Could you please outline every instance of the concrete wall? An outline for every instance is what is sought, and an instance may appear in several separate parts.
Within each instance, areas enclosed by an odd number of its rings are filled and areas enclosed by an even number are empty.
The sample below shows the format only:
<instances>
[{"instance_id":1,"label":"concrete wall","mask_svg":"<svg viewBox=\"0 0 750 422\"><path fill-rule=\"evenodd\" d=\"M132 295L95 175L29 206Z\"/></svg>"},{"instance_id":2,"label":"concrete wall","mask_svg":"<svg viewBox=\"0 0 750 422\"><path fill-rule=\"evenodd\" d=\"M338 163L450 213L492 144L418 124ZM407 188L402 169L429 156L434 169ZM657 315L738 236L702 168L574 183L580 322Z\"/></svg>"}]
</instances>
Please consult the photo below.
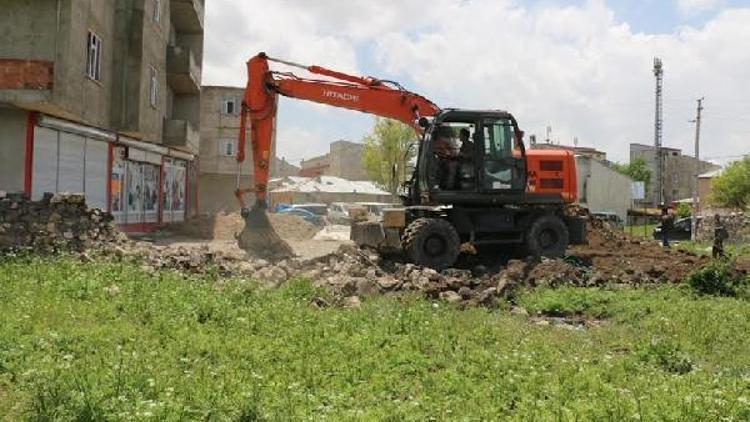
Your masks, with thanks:
<instances>
[{"instance_id":1,"label":"concrete wall","mask_svg":"<svg viewBox=\"0 0 750 422\"><path fill-rule=\"evenodd\" d=\"M11 58L45 60L54 60L55 54L56 2L48 0L2 0L0 19L0 58Z\"/></svg>"},{"instance_id":2,"label":"concrete wall","mask_svg":"<svg viewBox=\"0 0 750 422\"><path fill-rule=\"evenodd\" d=\"M589 157L576 156L576 162L579 203L593 212L614 212L624 220L626 219L628 210L631 206L632 200L632 179L617 172L600 161Z\"/></svg>"},{"instance_id":3,"label":"concrete wall","mask_svg":"<svg viewBox=\"0 0 750 422\"><path fill-rule=\"evenodd\" d=\"M329 156L330 168L326 174L339 177L350 180L367 180L362 162L363 144L341 140L331 143Z\"/></svg>"},{"instance_id":4,"label":"concrete wall","mask_svg":"<svg viewBox=\"0 0 750 422\"><path fill-rule=\"evenodd\" d=\"M25 141L27 113L21 110L13 108L6 108L0 107L0 190L8 192L19 192L24 190L24 175Z\"/></svg>"},{"instance_id":5,"label":"concrete wall","mask_svg":"<svg viewBox=\"0 0 750 422\"><path fill-rule=\"evenodd\" d=\"M240 210L239 204L234 195L236 183L236 176L227 174L215 174L201 173L199 177L199 188L198 195L199 213L204 214L215 214L221 212L229 212ZM252 178L247 176L242 179L243 186L248 186L252 185ZM246 194L249 205L253 203L253 198L252 194ZM201 170L203 165L201 164Z\"/></svg>"}]
</instances>

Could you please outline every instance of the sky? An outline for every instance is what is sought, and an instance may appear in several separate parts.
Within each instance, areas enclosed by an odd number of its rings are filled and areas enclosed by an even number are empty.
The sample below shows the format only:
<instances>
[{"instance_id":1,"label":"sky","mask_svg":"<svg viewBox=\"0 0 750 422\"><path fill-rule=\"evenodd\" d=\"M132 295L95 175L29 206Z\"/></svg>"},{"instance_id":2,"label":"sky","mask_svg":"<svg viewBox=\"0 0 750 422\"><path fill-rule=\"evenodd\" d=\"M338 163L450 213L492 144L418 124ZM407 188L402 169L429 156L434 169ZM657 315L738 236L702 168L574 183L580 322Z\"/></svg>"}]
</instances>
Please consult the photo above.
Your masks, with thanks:
<instances>
[{"instance_id":1,"label":"sky","mask_svg":"<svg viewBox=\"0 0 750 422\"><path fill-rule=\"evenodd\" d=\"M305 64L314 64L352 73L396 81L443 107L505 109L514 114L523 130L544 140L549 125L553 142L568 145L590 146L607 152L609 160L627 161L630 142L654 144L654 94L653 57L660 57L664 66L664 145L683 149L686 154L694 154L696 98L705 97L701 133L701 156L721 164L750 153L750 0L262 0L211 0L206 2L203 85L245 86L245 61L259 52ZM277 127L277 155L293 162L327 152L329 143L342 138L358 142L372 130L374 116L293 99L280 100ZM281 65L274 70L292 70Z\"/></svg>"}]
</instances>

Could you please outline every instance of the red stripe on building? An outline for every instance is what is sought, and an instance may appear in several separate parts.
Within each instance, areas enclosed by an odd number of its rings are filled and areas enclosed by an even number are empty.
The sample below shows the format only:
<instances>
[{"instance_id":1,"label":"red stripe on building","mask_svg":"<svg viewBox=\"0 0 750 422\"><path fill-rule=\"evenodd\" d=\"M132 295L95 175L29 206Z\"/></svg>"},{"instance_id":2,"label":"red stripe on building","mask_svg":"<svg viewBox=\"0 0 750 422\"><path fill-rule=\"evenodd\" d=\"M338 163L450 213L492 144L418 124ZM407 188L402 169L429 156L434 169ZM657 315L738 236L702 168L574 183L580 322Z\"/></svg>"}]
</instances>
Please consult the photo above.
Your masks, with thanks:
<instances>
[{"instance_id":1,"label":"red stripe on building","mask_svg":"<svg viewBox=\"0 0 750 422\"><path fill-rule=\"evenodd\" d=\"M36 112L28 111L27 116L25 139L24 177L24 193L30 197L32 190L33 161L34 139L34 131L36 119Z\"/></svg>"}]
</instances>

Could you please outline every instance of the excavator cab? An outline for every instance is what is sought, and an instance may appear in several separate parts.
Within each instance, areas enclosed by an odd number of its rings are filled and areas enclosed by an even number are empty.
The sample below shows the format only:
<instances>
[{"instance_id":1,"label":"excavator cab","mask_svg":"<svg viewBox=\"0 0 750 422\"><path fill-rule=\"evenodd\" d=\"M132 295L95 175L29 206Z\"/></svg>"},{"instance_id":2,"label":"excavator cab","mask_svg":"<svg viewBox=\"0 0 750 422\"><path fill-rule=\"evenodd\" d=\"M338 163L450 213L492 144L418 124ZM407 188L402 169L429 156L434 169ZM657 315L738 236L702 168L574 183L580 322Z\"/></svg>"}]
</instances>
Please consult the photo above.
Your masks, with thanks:
<instances>
[{"instance_id":1,"label":"excavator cab","mask_svg":"<svg viewBox=\"0 0 750 422\"><path fill-rule=\"evenodd\" d=\"M411 198L413 205L468 203L485 201L487 196L519 195L525 191L527 178L525 152L522 141L522 135L513 116L506 112L496 111L447 110L440 113L430 122L425 119L420 122L425 129L419 153L416 173L413 178Z\"/></svg>"}]
</instances>

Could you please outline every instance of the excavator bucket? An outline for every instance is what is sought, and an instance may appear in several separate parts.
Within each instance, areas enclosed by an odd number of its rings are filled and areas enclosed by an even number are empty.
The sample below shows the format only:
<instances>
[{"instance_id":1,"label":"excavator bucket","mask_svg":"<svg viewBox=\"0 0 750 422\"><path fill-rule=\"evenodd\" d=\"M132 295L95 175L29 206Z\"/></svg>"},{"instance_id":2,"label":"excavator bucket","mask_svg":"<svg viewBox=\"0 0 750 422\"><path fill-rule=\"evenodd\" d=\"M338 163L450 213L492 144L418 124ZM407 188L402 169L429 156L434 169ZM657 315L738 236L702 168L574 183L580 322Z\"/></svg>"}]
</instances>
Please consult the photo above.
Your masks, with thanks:
<instances>
[{"instance_id":1,"label":"excavator bucket","mask_svg":"<svg viewBox=\"0 0 750 422\"><path fill-rule=\"evenodd\" d=\"M236 237L240 248L244 250L249 254L257 257L271 261L278 261L295 256L292 248L277 234L272 225L264 208L260 207L255 207L242 210L242 215L245 221L245 226L241 232Z\"/></svg>"}]
</instances>

